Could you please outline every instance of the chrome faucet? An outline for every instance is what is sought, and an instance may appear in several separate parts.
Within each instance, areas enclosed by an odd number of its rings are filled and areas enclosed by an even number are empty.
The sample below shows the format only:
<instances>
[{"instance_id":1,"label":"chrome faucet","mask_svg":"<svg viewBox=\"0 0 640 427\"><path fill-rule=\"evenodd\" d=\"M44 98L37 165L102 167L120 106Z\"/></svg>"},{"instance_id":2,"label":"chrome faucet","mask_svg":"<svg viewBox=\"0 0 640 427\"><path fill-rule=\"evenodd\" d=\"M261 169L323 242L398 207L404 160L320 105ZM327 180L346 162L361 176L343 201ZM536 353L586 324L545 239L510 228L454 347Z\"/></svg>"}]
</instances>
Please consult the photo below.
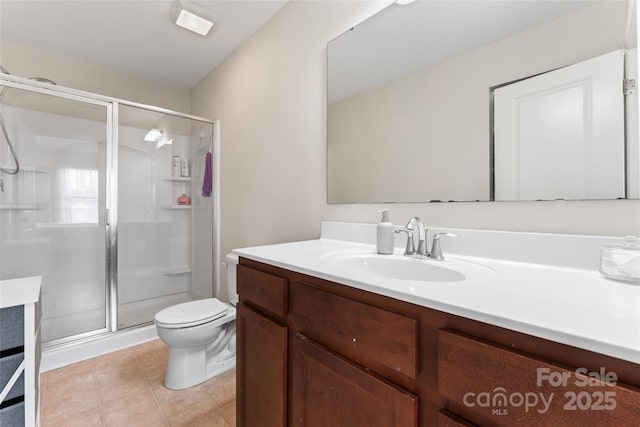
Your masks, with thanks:
<instances>
[{"instance_id":1,"label":"chrome faucet","mask_svg":"<svg viewBox=\"0 0 640 427\"><path fill-rule=\"evenodd\" d=\"M407 223L403 229L395 230L395 233L407 233L407 241L404 255L408 256L427 257L436 260L444 260L440 239L441 237L456 238L458 235L451 233L437 233L433 235L431 251L427 251L427 230L419 217L412 217ZM417 249L415 248L414 237L414 233L416 226L418 230L419 241Z\"/></svg>"},{"instance_id":2,"label":"chrome faucet","mask_svg":"<svg viewBox=\"0 0 640 427\"><path fill-rule=\"evenodd\" d=\"M409 255L428 256L426 241L426 229L422 221L419 217L412 217L407 223L404 228L394 231L399 234L403 232L407 234L407 243L404 255ZM415 249L414 240L414 227L417 227L419 240L417 249Z\"/></svg>"}]
</instances>

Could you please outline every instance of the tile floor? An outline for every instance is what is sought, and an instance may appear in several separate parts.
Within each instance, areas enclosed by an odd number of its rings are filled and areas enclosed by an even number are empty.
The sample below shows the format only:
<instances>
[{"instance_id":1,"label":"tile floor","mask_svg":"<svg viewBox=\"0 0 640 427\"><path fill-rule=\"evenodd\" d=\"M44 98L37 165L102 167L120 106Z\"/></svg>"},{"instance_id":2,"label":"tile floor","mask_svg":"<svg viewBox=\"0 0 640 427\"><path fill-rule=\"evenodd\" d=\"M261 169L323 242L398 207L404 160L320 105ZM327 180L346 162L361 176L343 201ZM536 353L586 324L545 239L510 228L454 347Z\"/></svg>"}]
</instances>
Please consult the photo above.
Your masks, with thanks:
<instances>
[{"instance_id":1,"label":"tile floor","mask_svg":"<svg viewBox=\"0 0 640 427\"><path fill-rule=\"evenodd\" d=\"M200 385L181 391L168 390L163 385L168 349L159 339L150 342L44 373L41 377L41 427L107 427L111 426L126 427L176 427L180 426L207 427L232 427L236 425L235 395L235 368Z\"/></svg>"}]
</instances>

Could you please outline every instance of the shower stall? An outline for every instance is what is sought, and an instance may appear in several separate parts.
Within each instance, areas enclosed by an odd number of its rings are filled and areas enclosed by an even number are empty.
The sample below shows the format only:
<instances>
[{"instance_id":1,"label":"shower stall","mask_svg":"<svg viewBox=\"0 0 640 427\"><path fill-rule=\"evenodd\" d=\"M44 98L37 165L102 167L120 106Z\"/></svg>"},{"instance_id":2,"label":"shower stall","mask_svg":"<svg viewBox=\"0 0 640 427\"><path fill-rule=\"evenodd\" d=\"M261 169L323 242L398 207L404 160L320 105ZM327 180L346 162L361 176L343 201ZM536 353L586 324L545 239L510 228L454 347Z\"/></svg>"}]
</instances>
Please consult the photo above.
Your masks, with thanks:
<instances>
[{"instance_id":1,"label":"shower stall","mask_svg":"<svg viewBox=\"0 0 640 427\"><path fill-rule=\"evenodd\" d=\"M214 287L214 194L208 191L211 187L210 153L214 153L214 122L198 117L57 86L44 79L32 80L1 73L0 124L0 260L0 279L39 275L43 277L41 298L42 312L41 337L44 347L56 347L94 339L124 329L151 324L157 311L173 304L212 296Z\"/></svg>"}]
</instances>

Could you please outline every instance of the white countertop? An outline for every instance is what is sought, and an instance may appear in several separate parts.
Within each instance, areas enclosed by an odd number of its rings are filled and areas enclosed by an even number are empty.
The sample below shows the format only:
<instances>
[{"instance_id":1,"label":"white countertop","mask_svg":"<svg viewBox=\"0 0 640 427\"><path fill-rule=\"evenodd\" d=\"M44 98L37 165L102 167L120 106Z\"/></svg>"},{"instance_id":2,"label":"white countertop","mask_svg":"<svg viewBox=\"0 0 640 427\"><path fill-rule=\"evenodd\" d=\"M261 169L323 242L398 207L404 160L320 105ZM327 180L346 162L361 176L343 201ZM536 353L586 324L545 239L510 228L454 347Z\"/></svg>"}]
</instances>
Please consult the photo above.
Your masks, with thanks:
<instances>
[{"instance_id":1,"label":"white countertop","mask_svg":"<svg viewBox=\"0 0 640 427\"><path fill-rule=\"evenodd\" d=\"M40 296L41 276L32 276L34 277L29 277L6 280L0 280L0 308L4 308L38 302Z\"/></svg>"},{"instance_id":2,"label":"white countertop","mask_svg":"<svg viewBox=\"0 0 640 427\"><path fill-rule=\"evenodd\" d=\"M375 253L375 245L323 238L321 239L232 250L235 254L250 259L430 308L633 362L640 363L640 285L605 279L596 268L590 269L557 266L463 255L445 254L447 259L442 266L468 271L467 280L456 282L428 282L393 279L358 273L342 268L331 262L327 255L339 253ZM397 247L395 256L402 256L402 250ZM423 260L432 263L442 263L434 260Z\"/></svg>"}]
</instances>

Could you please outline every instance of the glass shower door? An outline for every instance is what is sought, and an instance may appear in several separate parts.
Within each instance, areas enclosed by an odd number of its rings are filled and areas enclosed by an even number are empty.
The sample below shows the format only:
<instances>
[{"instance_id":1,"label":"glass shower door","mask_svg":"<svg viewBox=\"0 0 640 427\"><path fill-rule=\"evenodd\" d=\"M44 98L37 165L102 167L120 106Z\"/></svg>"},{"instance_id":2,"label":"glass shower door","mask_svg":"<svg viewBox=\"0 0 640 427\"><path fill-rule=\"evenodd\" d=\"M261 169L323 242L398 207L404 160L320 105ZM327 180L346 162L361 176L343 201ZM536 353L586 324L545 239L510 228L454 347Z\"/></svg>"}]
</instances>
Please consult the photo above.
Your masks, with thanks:
<instances>
[{"instance_id":1,"label":"glass shower door","mask_svg":"<svg viewBox=\"0 0 640 427\"><path fill-rule=\"evenodd\" d=\"M212 234L213 204L211 196L202 196L206 152L212 151L213 130L212 123L121 104L118 109L118 266L117 270L118 329L150 323L159 310L175 304L212 296L213 288L213 238Z\"/></svg>"},{"instance_id":2,"label":"glass shower door","mask_svg":"<svg viewBox=\"0 0 640 427\"><path fill-rule=\"evenodd\" d=\"M107 330L107 287L105 215L106 206L109 124L111 117L111 107L109 103L68 95L61 97L39 88L23 89L16 85L8 88L1 99L0 110L9 142L3 132L0 136L0 166L7 170L15 169L15 160L8 143L13 145L20 167L16 174L0 173L3 188L0 192L0 279L42 275L42 342L56 343Z\"/></svg>"}]
</instances>

